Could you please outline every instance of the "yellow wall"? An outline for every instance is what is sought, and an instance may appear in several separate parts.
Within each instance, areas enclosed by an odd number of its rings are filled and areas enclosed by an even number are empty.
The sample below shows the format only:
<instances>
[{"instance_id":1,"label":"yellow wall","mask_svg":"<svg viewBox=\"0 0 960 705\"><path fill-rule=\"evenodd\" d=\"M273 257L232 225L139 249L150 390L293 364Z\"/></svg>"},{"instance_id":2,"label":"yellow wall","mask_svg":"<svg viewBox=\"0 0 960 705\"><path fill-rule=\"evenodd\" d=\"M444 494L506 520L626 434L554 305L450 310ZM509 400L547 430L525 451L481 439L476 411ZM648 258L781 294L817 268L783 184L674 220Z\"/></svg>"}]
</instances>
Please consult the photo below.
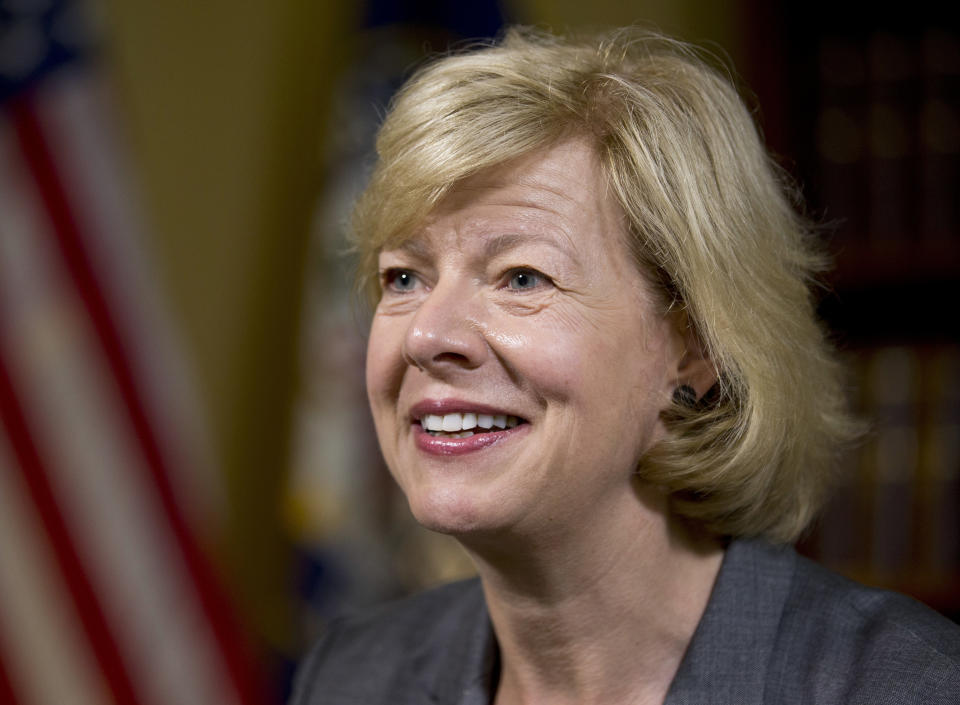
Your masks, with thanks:
<instances>
[{"instance_id":1,"label":"yellow wall","mask_svg":"<svg viewBox=\"0 0 960 705\"><path fill-rule=\"evenodd\" d=\"M545 25L556 31L580 27L613 27L637 24L651 25L662 31L699 44L715 43L738 64L742 56L741 47L743 39L741 32L744 0L634 0L630 3L609 0L504 0L504 5L515 14L519 21Z\"/></svg>"},{"instance_id":2,"label":"yellow wall","mask_svg":"<svg viewBox=\"0 0 960 705\"><path fill-rule=\"evenodd\" d=\"M255 628L276 644L289 641L288 556L277 513L285 470L288 414L295 375L296 337L304 255L318 183L320 138L331 82L346 54L352 3L331 3L218 0L109 0L106 10L108 37L134 158L138 162L159 267L195 367L214 432L214 442L223 470L227 501L223 553L244 612L252 616Z\"/></svg>"}]
</instances>

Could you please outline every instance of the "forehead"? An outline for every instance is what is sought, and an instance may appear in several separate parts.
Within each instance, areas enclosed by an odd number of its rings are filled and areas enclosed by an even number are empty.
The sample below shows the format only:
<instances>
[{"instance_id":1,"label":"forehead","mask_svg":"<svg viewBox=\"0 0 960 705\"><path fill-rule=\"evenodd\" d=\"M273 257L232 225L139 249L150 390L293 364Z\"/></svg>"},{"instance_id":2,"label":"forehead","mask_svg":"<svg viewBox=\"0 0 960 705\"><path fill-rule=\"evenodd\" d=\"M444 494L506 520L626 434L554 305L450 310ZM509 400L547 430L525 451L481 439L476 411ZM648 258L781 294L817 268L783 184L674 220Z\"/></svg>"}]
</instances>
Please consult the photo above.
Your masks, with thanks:
<instances>
[{"instance_id":1,"label":"forehead","mask_svg":"<svg viewBox=\"0 0 960 705\"><path fill-rule=\"evenodd\" d=\"M592 144L586 138L572 138L481 171L465 178L453 185L438 205L417 228L385 244L384 249L424 250L431 240L454 229L466 237L486 233L495 238L502 249L525 239L544 239L548 236L562 240L573 249L596 247L598 237L625 240L626 220L621 208L608 192L606 178Z\"/></svg>"}]
</instances>

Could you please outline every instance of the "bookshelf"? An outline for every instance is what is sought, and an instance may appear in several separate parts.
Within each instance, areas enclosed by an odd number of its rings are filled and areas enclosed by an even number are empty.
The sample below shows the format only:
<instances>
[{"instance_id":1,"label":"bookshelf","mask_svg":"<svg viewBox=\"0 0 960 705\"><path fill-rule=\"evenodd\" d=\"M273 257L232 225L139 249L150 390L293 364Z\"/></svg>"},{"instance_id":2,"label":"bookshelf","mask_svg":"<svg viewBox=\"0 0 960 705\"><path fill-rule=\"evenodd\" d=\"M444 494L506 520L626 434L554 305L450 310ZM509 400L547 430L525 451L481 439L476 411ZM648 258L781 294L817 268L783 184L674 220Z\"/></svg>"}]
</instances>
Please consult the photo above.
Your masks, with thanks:
<instances>
[{"instance_id":1,"label":"bookshelf","mask_svg":"<svg viewBox=\"0 0 960 705\"><path fill-rule=\"evenodd\" d=\"M960 280L960 30L943 17L944 10L922 2L887 10L815 1L802 3L745 3L749 44L746 81L757 92L761 124L772 147L788 170L798 177L813 216L824 223L836 264L819 309L849 362L853 406L872 426L865 443L845 456L843 482L813 531L800 544L801 551L859 580L912 594L955 619L960 619L960 316L952 308Z\"/></svg>"}]
</instances>

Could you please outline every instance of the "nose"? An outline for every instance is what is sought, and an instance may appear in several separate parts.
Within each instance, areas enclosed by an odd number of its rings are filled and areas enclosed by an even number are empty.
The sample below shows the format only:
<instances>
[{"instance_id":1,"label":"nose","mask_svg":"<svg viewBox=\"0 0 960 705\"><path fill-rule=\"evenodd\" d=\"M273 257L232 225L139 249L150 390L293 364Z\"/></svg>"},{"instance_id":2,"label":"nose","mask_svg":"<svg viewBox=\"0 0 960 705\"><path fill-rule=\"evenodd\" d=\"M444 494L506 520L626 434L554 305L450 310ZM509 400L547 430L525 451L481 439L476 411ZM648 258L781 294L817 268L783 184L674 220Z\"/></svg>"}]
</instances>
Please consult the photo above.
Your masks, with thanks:
<instances>
[{"instance_id":1,"label":"nose","mask_svg":"<svg viewBox=\"0 0 960 705\"><path fill-rule=\"evenodd\" d=\"M488 353L487 342L484 335L483 306L469 286L452 281L439 282L420 305L410 322L405 335L403 353L407 363L435 376L442 377L476 368L483 364Z\"/></svg>"}]
</instances>

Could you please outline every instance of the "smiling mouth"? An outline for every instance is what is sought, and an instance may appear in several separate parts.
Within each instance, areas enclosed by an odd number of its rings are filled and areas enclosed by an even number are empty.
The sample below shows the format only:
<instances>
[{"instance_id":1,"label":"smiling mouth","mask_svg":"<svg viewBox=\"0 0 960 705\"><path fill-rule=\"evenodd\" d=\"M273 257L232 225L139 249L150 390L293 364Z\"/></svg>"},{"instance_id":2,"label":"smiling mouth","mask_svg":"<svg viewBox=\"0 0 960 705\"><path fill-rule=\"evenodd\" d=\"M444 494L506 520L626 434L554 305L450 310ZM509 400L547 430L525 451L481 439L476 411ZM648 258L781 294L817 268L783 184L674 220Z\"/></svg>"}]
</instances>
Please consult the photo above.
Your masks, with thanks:
<instances>
[{"instance_id":1,"label":"smiling mouth","mask_svg":"<svg viewBox=\"0 0 960 705\"><path fill-rule=\"evenodd\" d=\"M445 438L468 438L478 434L490 433L514 428L519 425L527 423L524 419L512 415L494 414L480 414L471 412L459 413L455 412L441 415L429 414L424 415L419 421L422 428L431 436Z\"/></svg>"}]
</instances>

